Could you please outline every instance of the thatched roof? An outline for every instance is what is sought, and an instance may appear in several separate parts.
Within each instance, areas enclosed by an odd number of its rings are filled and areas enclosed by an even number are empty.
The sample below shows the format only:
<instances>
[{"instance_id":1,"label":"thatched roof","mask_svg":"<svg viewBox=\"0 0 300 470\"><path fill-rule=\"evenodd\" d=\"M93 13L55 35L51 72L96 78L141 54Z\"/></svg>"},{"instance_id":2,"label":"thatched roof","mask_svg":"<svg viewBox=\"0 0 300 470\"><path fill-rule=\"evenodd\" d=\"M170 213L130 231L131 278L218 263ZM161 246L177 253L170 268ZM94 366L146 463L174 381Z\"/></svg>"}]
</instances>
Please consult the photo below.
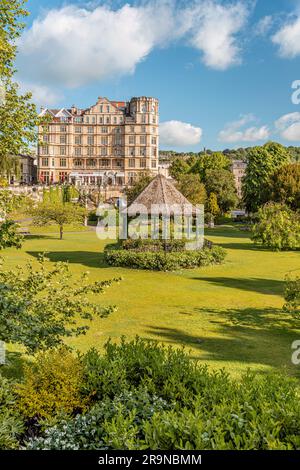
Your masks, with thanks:
<instances>
[{"instance_id":1,"label":"thatched roof","mask_svg":"<svg viewBox=\"0 0 300 470\"><path fill-rule=\"evenodd\" d=\"M194 213L198 210L185 198L181 192L177 190L170 180L161 174L158 174L127 208L127 212L129 216L137 215L138 213L143 214L148 214L150 215L153 210L159 211L160 214L170 214L170 207L172 213L178 212L182 213L184 209L189 210Z\"/></svg>"}]
</instances>

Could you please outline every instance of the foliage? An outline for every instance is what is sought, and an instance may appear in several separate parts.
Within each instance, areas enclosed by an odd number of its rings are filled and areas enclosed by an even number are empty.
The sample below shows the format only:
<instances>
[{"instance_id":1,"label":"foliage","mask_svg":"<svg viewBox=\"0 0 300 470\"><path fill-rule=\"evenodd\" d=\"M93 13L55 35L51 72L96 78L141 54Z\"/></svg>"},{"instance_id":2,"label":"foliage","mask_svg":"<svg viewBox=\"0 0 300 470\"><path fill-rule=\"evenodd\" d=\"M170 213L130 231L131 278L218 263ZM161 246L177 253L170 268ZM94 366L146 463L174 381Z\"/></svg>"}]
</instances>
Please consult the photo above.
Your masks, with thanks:
<instances>
[{"instance_id":1,"label":"foliage","mask_svg":"<svg viewBox=\"0 0 300 470\"><path fill-rule=\"evenodd\" d=\"M85 402L80 395L80 390L83 378L83 367L78 357L75 357L65 346L57 349L38 353L34 362L24 366L24 379L22 383L17 384L16 389L18 396L18 408L25 418L52 419L57 415L63 413L69 414L75 411L83 410L85 406Z\"/></svg>"},{"instance_id":2,"label":"foliage","mask_svg":"<svg viewBox=\"0 0 300 470\"><path fill-rule=\"evenodd\" d=\"M13 390L12 383L5 378L0 374L0 450L6 450L17 449L19 446L18 440L23 431L23 424L20 416L16 408L16 396Z\"/></svg>"},{"instance_id":3,"label":"foliage","mask_svg":"<svg viewBox=\"0 0 300 470\"><path fill-rule=\"evenodd\" d=\"M5 249L3 248L14 247L19 249L22 247L22 243L24 238L19 232L18 234L18 225L16 224L11 220L7 220L3 222L0 222L0 250Z\"/></svg>"},{"instance_id":4,"label":"foliage","mask_svg":"<svg viewBox=\"0 0 300 470\"><path fill-rule=\"evenodd\" d=\"M94 315L104 317L113 311L113 307L101 308L101 306L88 300L87 294L100 294L115 281L99 281L92 284L88 283L87 272L78 279L73 277L67 263L56 263L51 269L47 269L46 259L42 256L38 259L39 265L36 270L32 263L28 263L26 271L21 267L6 271L0 270L0 339L7 342L22 344L30 352L54 347L62 343L65 337L83 334L88 330L88 325L78 326L77 322L78 318L91 321Z\"/></svg>"},{"instance_id":5,"label":"foliage","mask_svg":"<svg viewBox=\"0 0 300 470\"><path fill-rule=\"evenodd\" d=\"M287 165L286 165L275 171L270 177L267 188L267 193L266 198L270 201L279 202L288 206L294 210L300 209L300 163L292 163Z\"/></svg>"},{"instance_id":6,"label":"foliage","mask_svg":"<svg viewBox=\"0 0 300 470\"><path fill-rule=\"evenodd\" d=\"M153 239L143 239L141 238L133 239L129 239L122 241L122 248L126 250L131 250L143 252L146 251L168 251L173 252L184 251L185 247L188 240L184 239L170 239L166 240L158 239L157 240Z\"/></svg>"},{"instance_id":7,"label":"foliage","mask_svg":"<svg viewBox=\"0 0 300 470\"><path fill-rule=\"evenodd\" d=\"M24 202L24 197L20 195L18 195L9 190L5 189L4 190L0 190L0 220L2 219L6 219L6 217L14 211L20 208Z\"/></svg>"},{"instance_id":8,"label":"foliage","mask_svg":"<svg viewBox=\"0 0 300 470\"><path fill-rule=\"evenodd\" d=\"M172 271L183 268L193 268L223 263L225 256L225 250L220 247L214 247L210 249L206 248L196 251L166 252L159 251L155 252L140 252L129 250L107 250L105 254L105 258L108 264L112 266L116 266L127 267L137 269L144 269L164 271Z\"/></svg>"},{"instance_id":9,"label":"foliage","mask_svg":"<svg viewBox=\"0 0 300 470\"><path fill-rule=\"evenodd\" d=\"M293 212L286 206L276 203L269 203L258 210L258 222L253 227L253 234L252 238L255 242L276 250L291 250L300 248L300 218L299 213Z\"/></svg>"},{"instance_id":10,"label":"foliage","mask_svg":"<svg viewBox=\"0 0 300 470\"><path fill-rule=\"evenodd\" d=\"M268 196L267 191L269 180L276 170L278 170L290 161L290 153L281 145L276 143L270 142L261 147L254 147L249 151L247 165L243 185L243 198L247 211L252 213L257 211L262 205L268 201Z\"/></svg>"},{"instance_id":11,"label":"foliage","mask_svg":"<svg viewBox=\"0 0 300 470\"><path fill-rule=\"evenodd\" d=\"M220 210L222 214L224 214L235 208L237 206L238 200L235 184L234 177L231 171L224 169L217 170L207 170L206 173L205 186L208 194L214 193L217 198L217 203Z\"/></svg>"},{"instance_id":12,"label":"foliage","mask_svg":"<svg viewBox=\"0 0 300 470\"><path fill-rule=\"evenodd\" d=\"M126 187L125 190L125 196L126 194L128 204L131 204L134 200L148 185L152 180L153 178L150 173L151 172L141 172L138 177L133 183L132 185Z\"/></svg>"},{"instance_id":13,"label":"foliage","mask_svg":"<svg viewBox=\"0 0 300 470\"><path fill-rule=\"evenodd\" d=\"M284 298L286 302L284 306L284 310L291 312L299 312L300 314L300 277L290 278L292 277L287 277L286 280L285 287Z\"/></svg>"},{"instance_id":14,"label":"foliage","mask_svg":"<svg viewBox=\"0 0 300 470\"><path fill-rule=\"evenodd\" d=\"M206 192L204 184L200 182L199 175L193 174L184 174L179 176L178 181L176 185L177 189L187 198L190 203L195 205L199 204L204 204L206 199Z\"/></svg>"},{"instance_id":15,"label":"foliage","mask_svg":"<svg viewBox=\"0 0 300 470\"><path fill-rule=\"evenodd\" d=\"M190 172L196 174L200 175L200 180L206 184L207 174L209 171L214 170L218 171L221 170L230 170L231 161L227 156L220 152L214 152L209 154L206 153L200 156L199 157L194 165L191 167Z\"/></svg>"},{"instance_id":16,"label":"foliage","mask_svg":"<svg viewBox=\"0 0 300 470\"><path fill-rule=\"evenodd\" d=\"M170 175L176 180L179 181L182 176L188 173L188 172L190 168L189 164L182 158L181 157L177 157L173 159L172 158L171 166L170 164L169 171Z\"/></svg>"},{"instance_id":17,"label":"foliage","mask_svg":"<svg viewBox=\"0 0 300 470\"><path fill-rule=\"evenodd\" d=\"M8 176L16 171L19 164L19 160L16 156L23 152L29 152L31 144L37 140L37 125L39 121L35 106L31 101L31 93L20 94L19 86L13 82L13 76L15 72L14 65L17 51L16 42L20 36L24 25L21 21L22 17L27 16L27 11L23 8L24 0L0 0L0 81L4 90L4 99L0 106L0 174L4 176Z\"/></svg>"},{"instance_id":18,"label":"foliage","mask_svg":"<svg viewBox=\"0 0 300 470\"><path fill-rule=\"evenodd\" d=\"M213 192L211 192L207 201L206 209L206 213L211 214L212 217L214 218L220 214L220 208L219 208L216 194Z\"/></svg>"},{"instance_id":19,"label":"foliage","mask_svg":"<svg viewBox=\"0 0 300 470\"><path fill-rule=\"evenodd\" d=\"M6 178L0 177L0 188L4 188L8 187L9 184Z\"/></svg>"},{"instance_id":20,"label":"foliage","mask_svg":"<svg viewBox=\"0 0 300 470\"><path fill-rule=\"evenodd\" d=\"M35 225L42 226L52 223L59 225L60 239L63 240L64 225L69 224L75 223L79 224L84 222L87 213L86 209L77 204L69 203L63 203L62 201L56 200L57 201L43 202L40 203L36 206L31 209L31 213L33 217L33 222Z\"/></svg>"},{"instance_id":21,"label":"foliage","mask_svg":"<svg viewBox=\"0 0 300 470\"><path fill-rule=\"evenodd\" d=\"M95 350L91 350L81 358L84 369L82 394L85 399L93 397L90 408L85 414L61 419L53 426L49 426L41 437L30 439L26 447L30 449L112 449L193 450L208 449L229 450L298 449L300 444L299 425L300 411L298 382L280 375L258 375L249 372L237 381L223 371L209 371L207 367L200 366L183 351L137 338L129 343L123 339L119 345L110 342L106 344L104 356Z\"/></svg>"}]
</instances>

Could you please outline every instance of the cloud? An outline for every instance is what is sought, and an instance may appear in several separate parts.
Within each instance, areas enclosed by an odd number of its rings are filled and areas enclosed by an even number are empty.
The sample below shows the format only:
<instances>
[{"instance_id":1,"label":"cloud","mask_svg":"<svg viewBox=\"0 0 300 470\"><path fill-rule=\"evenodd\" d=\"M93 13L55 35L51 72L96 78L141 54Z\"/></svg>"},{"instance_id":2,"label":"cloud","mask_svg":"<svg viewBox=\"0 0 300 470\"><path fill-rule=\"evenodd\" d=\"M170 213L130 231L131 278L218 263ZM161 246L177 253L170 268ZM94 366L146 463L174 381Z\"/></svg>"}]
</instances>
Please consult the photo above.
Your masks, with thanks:
<instances>
[{"instance_id":1,"label":"cloud","mask_svg":"<svg viewBox=\"0 0 300 470\"><path fill-rule=\"evenodd\" d=\"M191 45L198 49L202 52L204 64L212 68L220 70L224 70L231 66L241 62L241 50L236 36L242 29L246 22L249 13L249 9L246 2L239 2L232 4L223 5L213 0L205 2L201 2L197 8L192 8L185 16L190 16L192 36L190 40Z\"/></svg>"},{"instance_id":2,"label":"cloud","mask_svg":"<svg viewBox=\"0 0 300 470\"><path fill-rule=\"evenodd\" d=\"M111 3L98 5L92 4L85 8L70 4L61 8L48 10L41 16L35 19L31 27L24 32L19 42L18 68L24 81L61 85L72 88L133 73L138 65L156 48L165 47L179 39L201 52L203 61L208 67L223 70L241 61L241 50L237 43L237 35L245 24L248 13L245 3L240 0L225 6L218 0L194 0L192 6L173 0L149 0L112 8Z\"/></svg>"},{"instance_id":3,"label":"cloud","mask_svg":"<svg viewBox=\"0 0 300 470\"><path fill-rule=\"evenodd\" d=\"M242 116L239 120L227 124L223 130L219 132L218 140L222 142L232 143L241 142L252 142L269 139L270 135L270 132L267 126L263 126L259 127L253 126L247 128L241 129L246 125L256 120L255 116L250 114Z\"/></svg>"},{"instance_id":4,"label":"cloud","mask_svg":"<svg viewBox=\"0 0 300 470\"><path fill-rule=\"evenodd\" d=\"M160 141L161 145L178 147L195 145L200 143L203 131L200 127L196 127L184 122L173 120L167 121L160 124Z\"/></svg>"},{"instance_id":5,"label":"cloud","mask_svg":"<svg viewBox=\"0 0 300 470\"><path fill-rule=\"evenodd\" d=\"M259 20L255 26L255 34L258 36L265 36L270 30L273 24L273 18L271 15L267 15Z\"/></svg>"},{"instance_id":6,"label":"cloud","mask_svg":"<svg viewBox=\"0 0 300 470\"><path fill-rule=\"evenodd\" d=\"M272 42L279 46L279 53L281 57L286 58L294 58L300 55L300 16L290 21L286 24L282 26L276 34L272 36Z\"/></svg>"},{"instance_id":7,"label":"cloud","mask_svg":"<svg viewBox=\"0 0 300 470\"><path fill-rule=\"evenodd\" d=\"M275 122L276 129L280 132L280 136L284 139L290 141L300 141L300 112L295 112L284 115Z\"/></svg>"},{"instance_id":8,"label":"cloud","mask_svg":"<svg viewBox=\"0 0 300 470\"><path fill-rule=\"evenodd\" d=\"M17 83L19 84L21 93L31 92L33 96L32 97L33 102L37 105L43 105L47 104L47 106L55 105L60 101L62 101L64 97L62 93L58 91L54 90L49 87L45 85L41 85L36 83L31 83L20 81Z\"/></svg>"}]
</instances>

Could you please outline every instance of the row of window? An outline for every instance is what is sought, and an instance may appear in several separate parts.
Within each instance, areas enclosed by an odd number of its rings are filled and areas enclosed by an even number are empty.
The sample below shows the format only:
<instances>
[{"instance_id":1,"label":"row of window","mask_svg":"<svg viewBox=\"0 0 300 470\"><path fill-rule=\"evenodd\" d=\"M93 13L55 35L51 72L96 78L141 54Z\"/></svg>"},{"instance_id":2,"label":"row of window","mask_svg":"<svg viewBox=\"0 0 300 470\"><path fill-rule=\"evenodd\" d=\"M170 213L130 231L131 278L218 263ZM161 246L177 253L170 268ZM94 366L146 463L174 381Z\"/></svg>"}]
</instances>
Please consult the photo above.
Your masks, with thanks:
<instances>
[{"instance_id":1,"label":"row of window","mask_svg":"<svg viewBox=\"0 0 300 470\"><path fill-rule=\"evenodd\" d=\"M109 155L108 147L103 147L99 148L91 146L87 148L87 156L91 156L100 154L100 156L105 156ZM138 156L147 157L147 147L131 147L128 151L128 156ZM83 147L74 147L74 155L79 156L83 155ZM60 156L67 156L67 147L62 146L58 148ZM42 146L40 149L40 155L49 155L49 148L46 146ZM116 148L111 150L113 154L122 156L123 152L121 148ZM157 147L151 147L151 156L156 158L157 154Z\"/></svg>"},{"instance_id":2,"label":"row of window","mask_svg":"<svg viewBox=\"0 0 300 470\"><path fill-rule=\"evenodd\" d=\"M53 126L46 125L48 126L43 126L42 131L45 133L53 132L67 133L70 128L64 125L57 128L57 126ZM99 130L98 127L90 126L85 127L79 126L74 126L74 132L80 135L83 131L83 129L88 131L86 133L93 134ZM146 126L134 126L132 125L125 128L126 133L146 133ZM108 133L108 126L101 126L101 133ZM116 133L122 133L122 127L117 127L112 129ZM156 133L156 127L151 127L152 133ZM47 135L45 135L43 139L47 139Z\"/></svg>"},{"instance_id":3,"label":"row of window","mask_svg":"<svg viewBox=\"0 0 300 470\"><path fill-rule=\"evenodd\" d=\"M117 160L103 159L99 161L101 167L105 168L110 167L112 163L114 167L119 168L124 168L124 160ZM137 162L139 162L139 168L146 168L146 160L144 159L137 160L131 157L128 162L129 168L134 168L137 166ZM97 167L98 159L86 159L86 166L92 168ZM73 164L74 168L83 168L85 160L81 159L74 159ZM63 168L67 166L67 159L60 159L59 163L59 167ZM42 158L41 165L47 167L49 166L49 158ZM151 161L151 167L156 169L156 161ZM55 161L56 160L52 159L52 167L55 167Z\"/></svg>"},{"instance_id":4,"label":"row of window","mask_svg":"<svg viewBox=\"0 0 300 470\"><path fill-rule=\"evenodd\" d=\"M147 141L147 135L140 135L139 138L134 135L129 135L129 145L134 145L139 142L141 146L142 145L146 145ZM112 137L112 145L122 145L124 142L121 136L119 137ZM75 145L81 145L83 142L83 135L75 135L74 142ZM95 139L93 135L87 135L87 145L95 145ZM59 144L66 145L67 143L67 135L59 135ZM101 145L109 145L109 140L108 136L101 136ZM50 143L50 135L43 135L43 143ZM157 138L153 136L151 138L151 144L156 146L157 142ZM51 143L54 143L52 139Z\"/></svg>"}]
</instances>

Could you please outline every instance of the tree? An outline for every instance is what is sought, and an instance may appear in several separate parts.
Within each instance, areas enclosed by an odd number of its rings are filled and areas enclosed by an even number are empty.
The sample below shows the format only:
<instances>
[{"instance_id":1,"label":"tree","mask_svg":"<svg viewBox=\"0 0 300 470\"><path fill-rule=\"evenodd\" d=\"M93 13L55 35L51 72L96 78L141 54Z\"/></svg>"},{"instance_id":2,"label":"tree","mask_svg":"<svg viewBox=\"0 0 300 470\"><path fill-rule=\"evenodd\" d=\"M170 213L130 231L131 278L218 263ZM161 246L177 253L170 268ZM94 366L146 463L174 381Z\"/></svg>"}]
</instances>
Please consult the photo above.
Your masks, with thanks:
<instances>
[{"instance_id":1,"label":"tree","mask_svg":"<svg viewBox=\"0 0 300 470\"><path fill-rule=\"evenodd\" d=\"M0 0L0 83L3 91L0 106L0 175L5 176L18 173L19 163L18 155L23 152L29 152L31 144L37 141L37 125L39 121L35 106L31 101L31 93L20 94L18 85L13 82L13 76L15 72L14 65L17 51L16 42L22 32L24 25L21 21L22 17L27 16L27 11L23 8L24 4L24 0Z\"/></svg>"},{"instance_id":2,"label":"tree","mask_svg":"<svg viewBox=\"0 0 300 470\"><path fill-rule=\"evenodd\" d=\"M284 294L284 298L286 302L284 306L284 310L292 313L299 312L300 314L300 278L299 276L294 278L288 277L286 277L285 290Z\"/></svg>"},{"instance_id":3,"label":"tree","mask_svg":"<svg viewBox=\"0 0 300 470\"><path fill-rule=\"evenodd\" d=\"M213 170L207 170L206 175L205 186L208 194L214 193L217 198L217 203L222 214L224 214L229 211L233 209L237 206L238 200L237 193L235 185L234 177L231 171L225 169L221 169L217 170L215 169Z\"/></svg>"},{"instance_id":4,"label":"tree","mask_svg":"<svg viewBox=\"0 0 300 470\"><path fill-rule=\"evenodd\" d=\"M1 190L0 193L0 250L8 247L12 247L21 248L23 239L22 235L17 232L18 226L13 220L8 219L8 217L11 213L22 205L24 199L22 196L16 195L11 191L7 190Z\"/></svg>"},{"instance_id":5,"label":"tree","mask_svg":"<svg viewBox=\"0 0 300 470\"><path fill-rule=\"evenodd\" d=\"M243 199L248 212L253 213L268 200L267 189L271 175L290 161L290 153L281 145L276 143L270 142L261 147L254 147L249 151L246 171L243 183Z\"/></svg>"},{"instance_id":6,"label":"tree","mask_svg":"<svg viewBox=\"0 0 300 470\"><path fill-rule=\"evenodd\" d=\"M146 187L151 182L153 178L150 173L151 172L141 172L138 177L133 183L131 186L127 186L126 190L125 188L125 193L127 197L127 201L130 205L134 200Z\"/></svg>"},{"instance_id":7,"label":"tree","mask_svg":"<svg viewBox=\"0 0 300 470\"><path fill-rule=\"evenodd\" d=\"M270 177L269 182L267 188L267 194L266 196L269 201L273 201L288 205L291 209L295 210L300 209L300 163L291 163L280 168L275 171Z\"/></svg>"},{"instance_id":8,"label":"tree","mask_svg":"<svg viewBox=\"0 0 300 470\"><path fill-rule=\"evenodd\" d=\"M26 273L23 267L18 267L11 270L0 270L0 340L23 345L29 353L33 353L39 350L44 350L62 344L65 337L76 336L87 333L88 325L77 326L78 318L91 321L95 314L103 318L113 311L115 307L107 307L103 308L98 304L93 303L87 299L87 293L100 294L114 282L119 280L99 281L92 284L88 283L87 272L78 279L73 277L67 263L55 263L54 267L48 270L45 256L40 256L38 269L34 268L33 263L28 263Z\"/></svg>"},{"instance_id":9,"label":"tree","mask_svg":"<svg viewBox=\"0 0 300 470\"><path fill-rule=\"evenodd\" d=\"M63 238L64 226L67 224L80 224L84 223L85 218L87 213L86 209L82 207L77 204L69 203L64 203L60 201L55 201L53 202L43 202L39 203L36 207L33 207L30 211L33 217L33 222L35 225L42 226L52 223L59 226L60 237L61 241Z\"/></svg>"},{"instance_id":10,"label":"tree","mask_svg":"<svg viewBox=\"0 0 300 470\"><path fill-rule=\"evenodd\" d=\"M186 174L190 169L190 165L186 162L184 158L180 157L175 157L177 158L172 159L172 162L170 166L169 171L170 175L176 180L177 180L178 182L182 175Z\"/></svg>"},{"instance_id":11,"label":"tree","mask_svg":"<svg viewBox=\"0 0 300 470\"><path fill-rule=\"evenodd\" d=\"M294 212L286 206L276 203L268 203L258 210L258 221L254 226L252 239L258 243L276 250L288 250L300 248L300 218L299 213Z\"/></svg>"},{"instance_id":12,"label":"tree","mask_svg":"<svg viewBox=\"0 0 300 470\"><path fill-rule=\"evenodd\" d=\"M209 170L230 170L231 161L227 156L220 152L212 152L214 153L207 154L207 153L203 154L198 158L196 163L191 167L190 172L199 174L202 182L206 183L206 177Z\"/></svg>"},{"instance_id":13,"label":"tree","mask_svg":"<svg viewBox=\"0 0 300 470\"><path fill-rule=\"evenodd\" d=\"M211 192L207 201L207 205L206 209L208 214L209 214L214 218L218 216L220 212L220 209L218 205L216 193Z\"/></svg>"},{"instance_id":14,"label":"tree","mask_svg":"<svg viewBox=\"0 0 300 470\"><path fill-rule=\"evenodd\" d=\"M190 203L195 205L198 204L204 204L206 199L206 192L204 184L200 182L200 179L198 175L190 174L184 174L179 177L178 183L176 185L177 189L187 198Z\"/></svg>"}]
</instances>

